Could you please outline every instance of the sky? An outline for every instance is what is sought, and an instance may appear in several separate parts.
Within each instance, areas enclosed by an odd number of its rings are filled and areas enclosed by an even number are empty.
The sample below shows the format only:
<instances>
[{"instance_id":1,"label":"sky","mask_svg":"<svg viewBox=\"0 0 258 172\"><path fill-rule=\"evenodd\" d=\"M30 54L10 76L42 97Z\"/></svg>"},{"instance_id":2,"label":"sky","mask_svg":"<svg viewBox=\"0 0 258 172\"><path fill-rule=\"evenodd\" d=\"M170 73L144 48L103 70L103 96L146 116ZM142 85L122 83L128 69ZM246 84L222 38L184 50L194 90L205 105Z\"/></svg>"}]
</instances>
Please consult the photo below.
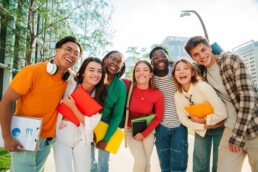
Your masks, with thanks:
<instances>
[{"instance_id":1,"label":"sky","mask_svg":"<svg viewBox=\"0 0 258 172\"><path fill-rule=\"evenodd\" d=\"M149 48L154 44L160 44L168 36L175 36L190 37L198 35L205 36L201 23L197 16L191 12L191 16L180 17L180 15L182 10L195 10L201 17L205 25L209 38L211 44L216 42L225 50L231 51L238 46L251 40L258 41L258 0L107 0L108 3L112 4L114 9L111 26L115 33L113 40L113 46L112 48L120 51L125 54L125 52L129 46L135 46L139 48Z\"/></svg>"}]
</instances>

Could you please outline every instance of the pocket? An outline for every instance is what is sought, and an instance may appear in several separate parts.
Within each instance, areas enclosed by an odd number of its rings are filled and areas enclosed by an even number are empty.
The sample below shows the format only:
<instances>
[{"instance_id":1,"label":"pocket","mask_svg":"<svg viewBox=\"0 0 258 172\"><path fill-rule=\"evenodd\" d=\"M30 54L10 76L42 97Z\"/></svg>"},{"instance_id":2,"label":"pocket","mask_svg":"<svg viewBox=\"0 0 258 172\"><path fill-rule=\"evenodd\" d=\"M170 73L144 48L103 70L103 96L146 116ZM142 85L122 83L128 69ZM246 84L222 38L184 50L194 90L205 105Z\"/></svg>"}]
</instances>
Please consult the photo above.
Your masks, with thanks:
<instances>
[{"instance_id":1,"label":"pocket","mask_svg":"<svg viewBox=\"0 0 258 172\"><path fill-rule=\"evenodd\" d=\"M70 133L72 129L71 128L68 122L69 121L61 121L60 125L57 129L55 138L55 142L57 140L61 140L63 141L68 139L67 137L73 133Z\"/></svg>"}]
</instances>

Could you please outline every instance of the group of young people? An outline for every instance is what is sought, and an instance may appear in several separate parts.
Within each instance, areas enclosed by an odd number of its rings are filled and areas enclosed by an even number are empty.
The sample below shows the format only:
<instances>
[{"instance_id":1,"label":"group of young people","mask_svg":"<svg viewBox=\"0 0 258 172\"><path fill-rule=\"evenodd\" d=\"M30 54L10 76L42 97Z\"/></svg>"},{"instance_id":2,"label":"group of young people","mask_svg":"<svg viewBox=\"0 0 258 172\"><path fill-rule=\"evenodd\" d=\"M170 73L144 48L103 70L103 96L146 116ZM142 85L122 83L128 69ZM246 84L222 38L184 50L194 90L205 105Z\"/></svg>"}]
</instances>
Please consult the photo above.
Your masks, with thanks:
<instances>
[{"instance_id":1,"label":"group of young people","mask_svg":"<svg viewBox=\"0 0 258 172\"><path fill-rule=\"evenodd\" d=\"M188 128L192 128L195 132L195 136L192 172L205 172L210 171L210 158L212 158L212 172L236 171L240 172L245 156L248 156L252 171L258 171L258 108L257 104L258 98L256 91L244 62L236 55L229 52L224 52L219 55L213 54L211 47L207 40L199 35L189 39L184 47L186 51L198 65L194 65L188 60L183 58L175 62L169 62L168 53L163 47L154 47L149 54L150 62L146 60L141 60L136 63L133 70L131 85L132 89L129 105L129 119L126 124L126 136L130 151L134 159L133 172L151 172L150 159L155 144L161 169L162 172L179 171L183 172L187 171L188 155ZM128 90L121 78L125 70L124 57L120 51L111 51L101 60L94 57L89 57L84 60L79 70L75 75L69 70L77 61L82 56L83 50L81 46L74 37L67 36L56 43L56 56L49 62L44 62L24 67L11 82L0 103L0 119L5 147L7 151L11 152L11 171L44 171L44 166L49 153L52 139L54 140L54 152L56 171L74 171L109 172L109 152L105 150L108 142L119 126L124 113ZM42 130L40 136L38 151L24 151L22 145L11 136L10 126L13 113L12 104L17 101L15 115L34 117L39 117L43 119ZM78 87L82 88L104 108L95 115L88 117L81 113L71 95ZM149 115L156 115L145 130L133 136L131 120ZM74 112L81 125L78 127L66 118L56 110L60 100ZM184 108L187 106L192 106L208 102L213 110L201 117L193 115ZM90 144L94 141L93 131L100 120L109 125L104 138L94 145ZM96 147L98 151L98 158L95 154Z\"/></svg>"}]
</instances>

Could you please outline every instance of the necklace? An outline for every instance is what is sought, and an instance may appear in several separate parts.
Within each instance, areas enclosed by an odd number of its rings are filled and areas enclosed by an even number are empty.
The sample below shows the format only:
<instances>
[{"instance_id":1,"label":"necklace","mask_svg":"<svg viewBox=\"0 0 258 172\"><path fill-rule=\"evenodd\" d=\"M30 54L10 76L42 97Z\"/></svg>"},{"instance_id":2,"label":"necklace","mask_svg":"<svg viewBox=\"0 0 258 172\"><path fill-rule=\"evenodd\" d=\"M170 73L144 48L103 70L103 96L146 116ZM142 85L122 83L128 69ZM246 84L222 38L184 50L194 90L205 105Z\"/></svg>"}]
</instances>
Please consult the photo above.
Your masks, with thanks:
<instances>
[{"instance_id":1,"label":"necklace","mask_svg":"<svg viewBox=\"0 0 258 172\"><path fill-rule=\"evenodd\" d=\"M144 92L141 92L140 90L139 94L140 100L143 101L145 96L144 97Z\"/></svg>"},{"instance_id":2,"label":"necklace","mask_svg":"<svg viewBox=\"0 0 258 172\"><path fill-rule=\"evenodd\" d=\"M139 101L139 99L142 101L144 101L146 96L147 96L147 92L146 92L148 89L149 88L145 89L141 89L137 87L136 86L137 93L136 93Z\"/></svg>"}]
</instances>

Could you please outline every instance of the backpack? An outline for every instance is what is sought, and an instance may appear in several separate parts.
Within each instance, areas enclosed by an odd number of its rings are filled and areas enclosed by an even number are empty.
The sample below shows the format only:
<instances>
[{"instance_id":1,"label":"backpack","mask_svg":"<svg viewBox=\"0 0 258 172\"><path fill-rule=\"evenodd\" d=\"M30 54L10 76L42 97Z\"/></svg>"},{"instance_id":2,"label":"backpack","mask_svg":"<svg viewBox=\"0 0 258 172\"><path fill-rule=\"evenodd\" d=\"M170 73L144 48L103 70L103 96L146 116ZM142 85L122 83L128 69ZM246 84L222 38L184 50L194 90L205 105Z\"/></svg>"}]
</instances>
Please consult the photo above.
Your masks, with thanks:
<instances>
[{"instance_id":1,"label":"backpack","mask_svg":"<svg viewBox=\"0 0 258 172\"><path fill-rule=\"evenodd\" d=\"M126 97L128 97L128 94L129 88L131 84L131 80L125 78L121 78L121 80L125 83L126 87L127 95ZM126 115L126 107L125 105L123 116L121 121L119 125L119 128L124 128L125 121ZM127 98L126 99L127 101Z\"/></svg>"}]
</instances>

